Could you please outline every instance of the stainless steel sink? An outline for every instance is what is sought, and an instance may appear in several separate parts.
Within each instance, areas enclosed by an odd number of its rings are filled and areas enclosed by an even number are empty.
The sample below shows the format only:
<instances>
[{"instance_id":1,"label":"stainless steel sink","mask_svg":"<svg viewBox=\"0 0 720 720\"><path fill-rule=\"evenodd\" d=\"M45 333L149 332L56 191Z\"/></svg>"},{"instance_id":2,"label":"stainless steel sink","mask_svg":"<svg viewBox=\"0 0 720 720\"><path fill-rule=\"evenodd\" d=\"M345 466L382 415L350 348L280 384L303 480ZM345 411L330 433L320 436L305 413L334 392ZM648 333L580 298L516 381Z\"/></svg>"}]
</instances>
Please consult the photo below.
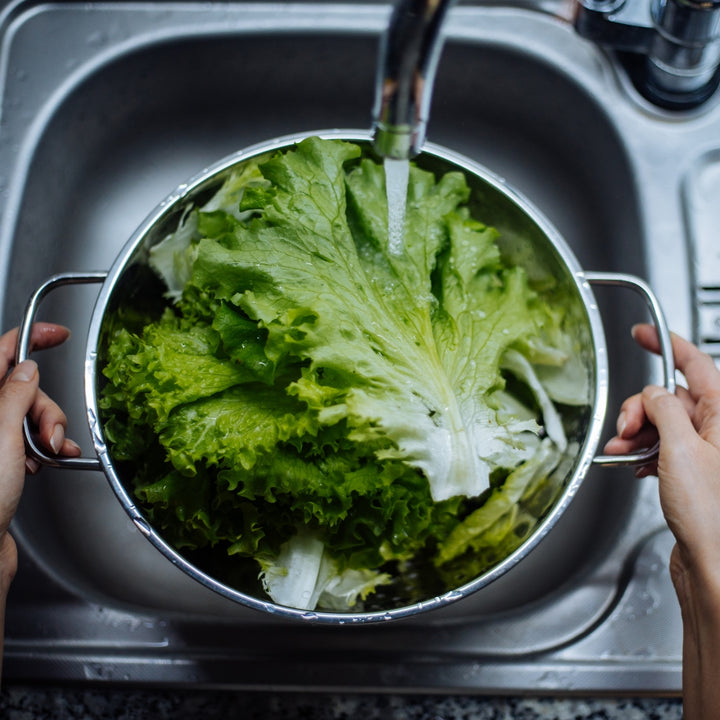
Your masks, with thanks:
<instances>
[{"instance_id":1,"label":"stainless steel sink","mask_svg":"<svg viewBox=\"0 0 720 720\"><path fill-rule=\"evenodd\" d=\"M680 688L680 620L666 568L671 544L657 501L656 480L637 481L628 470L593 469L569 511L535 552L494 585L451 607L379 627L320 627L277 620L231 603L192 581L162 558L134 528L100 474L49 471L29 480L13 530L21 549L21 568L9 600L4 675L9 681L190 684L233 687L494 692L678 692ZM46 4L20 0L0 14L0 311L3 329L18 324L27 297L48 275L64 270L106 270L136 226L175 186L225 154L273 136L332 127L369 127L378 34L389 16L386 5L117 2ZM451 15L433 102L429 138L480 161L530 198L558 227L586 269L630 272L647 278L663 302L671 327L713 349L720 336L712 317L720 292L703 257L715 246L707 239L713 218L708 185L720 190L720 111L715 100L688 114L662 112L637 96L610 55L581 39L563 21L532 9L492 7L457 7ZM59 290L42 317L68 324L75 334L66 347L39 356L44 386L71 416L70 434L90 451L82 398L84 340L94 299L92 287ZM657 366L632 347L628 328L645 315L638 302L616 290L598 291L611 356L611 426L622 398L658 376Z\"/></svg>"}]
</instances>

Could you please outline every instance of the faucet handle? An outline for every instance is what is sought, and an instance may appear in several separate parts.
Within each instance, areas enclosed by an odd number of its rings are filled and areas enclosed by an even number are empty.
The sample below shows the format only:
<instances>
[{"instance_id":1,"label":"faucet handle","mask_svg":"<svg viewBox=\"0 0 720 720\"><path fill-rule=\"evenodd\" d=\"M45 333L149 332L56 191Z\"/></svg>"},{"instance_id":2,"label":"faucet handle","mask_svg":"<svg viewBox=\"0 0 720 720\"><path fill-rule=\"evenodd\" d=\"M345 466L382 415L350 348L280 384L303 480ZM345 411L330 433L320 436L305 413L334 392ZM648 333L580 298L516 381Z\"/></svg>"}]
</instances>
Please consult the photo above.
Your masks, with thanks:
<instances>
[{"instance_id":1,"label":"faucet handle","mask_svg":"<svg viewBox=\"0 0 720 720\"><path fill-rule=\"evenodd\" d=\"M659 31L667 37L687 46L700 45L716 40L720 37L720 0L654 0L651 10L654 21Z\"/></svg>"},{"instance_id":2,"label":"faucet handle","mask_svg":"<svg viewBox=\"0 0 720 720\"><path fill-rule=\"evenodd\" d=\"M651 10L653 22L657 31L648 57L648 81L651 91L659 91L668 96L702 96L701 103L718 87L716 74L720 63L720 0L653 0Z\"/></svg>"},{"instance_id":3,"label":"faucet handle","mask_svg":"<svg viewBox=\"0 0 720 720\"><path fill-rule=\"evenodd\" d=\"M582 36L599 44L629 54L624 59L628 71L638 90L648 99L658 105L670 109L687 109L702 104L717 89L720 74L720 0L576 0L576 10L573 21L576 31Z\"/></svg>"}]
</instances>

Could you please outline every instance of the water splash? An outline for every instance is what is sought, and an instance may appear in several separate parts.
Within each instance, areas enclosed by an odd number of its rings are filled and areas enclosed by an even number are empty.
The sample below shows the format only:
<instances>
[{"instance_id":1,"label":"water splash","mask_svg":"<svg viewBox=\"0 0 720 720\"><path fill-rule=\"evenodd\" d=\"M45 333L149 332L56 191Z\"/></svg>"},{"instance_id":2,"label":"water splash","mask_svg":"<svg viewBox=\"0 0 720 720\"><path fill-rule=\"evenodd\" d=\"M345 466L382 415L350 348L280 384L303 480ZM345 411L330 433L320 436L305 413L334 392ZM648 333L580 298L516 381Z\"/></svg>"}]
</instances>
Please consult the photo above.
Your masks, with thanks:
<instances>
[{"instance_id":1,"label":"water splash","mask_svg":"<svg viewBox=\"0 0 720 720\"><path fill-rule=\"evenodd\" d=\"M408 179L409 175L409 160L386 158L384 162L388 211L388 250L391 255L399 255L403 252Z\"/></svg>"}]
</instances>

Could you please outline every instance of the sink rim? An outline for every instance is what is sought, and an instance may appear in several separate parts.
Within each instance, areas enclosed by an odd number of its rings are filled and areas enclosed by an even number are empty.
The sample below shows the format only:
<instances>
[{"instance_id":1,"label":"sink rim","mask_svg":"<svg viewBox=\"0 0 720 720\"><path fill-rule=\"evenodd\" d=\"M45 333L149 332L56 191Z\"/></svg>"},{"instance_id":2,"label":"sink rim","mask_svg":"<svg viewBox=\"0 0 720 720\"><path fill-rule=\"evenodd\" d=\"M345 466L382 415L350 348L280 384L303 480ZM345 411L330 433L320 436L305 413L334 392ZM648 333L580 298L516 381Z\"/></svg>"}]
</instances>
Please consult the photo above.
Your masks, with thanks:
<instances>
[{"instance_id":1,"label":"sink rim","mask_svg":"<svg viewBox=\"0 0 720 720\"><path fill-rule=\"evenodd\" d=\"M373 7L371 12L368 12L367 14L373 16L377 15L378 19L380 17L380 13L377 12L377 8ZM550 611L549 610L551 609L547 608L539 608L540 612L538 616L538 617L542 617L542 610ZM320 6L314 5L312 6L302 6L305 7L311 7L315 8L319 7L323 7L323 11L327 9L323 6ZM267 11L268 10L268 6L259 6L261 7L263 11ZM610 565L610 561L608 561L607 567L605 567L606 571ZM593 580L593 578L588 578L588 582L591 583ZM1 304L5 297L0 297L0 302ZM642 483L643 487L649 484L647 483ZM643 495L647 494L643 491L641 491L641 494ZM2 247L1 243L3 242L0 238L0 247ZM23 3L18 3L18 6L22 4L25 4ZM502 40L501 42L500 40L498 44L502 44ZM635 158L631 157L630 159L631 161ZM460 26L462 26L462 23L459 23ZM431 128L432 126L432 119L431 121ZM376 19L377 23L378 22L380 21ZM363 13L364 16L366 13L364 12ZM582 52L585 53L584 49ZM539 44L542 46L542 43ZM517 42L519 43L519 39ZM598 578L594 578L595 580ZM370 10L369 7L368 10ZM465 30L462 31L465 32ZM543 57L545 57L544 54ZM648 497L650 497L649 494ZM501 625L502 627L502 622Z\"/></svg>"}]
</instances>

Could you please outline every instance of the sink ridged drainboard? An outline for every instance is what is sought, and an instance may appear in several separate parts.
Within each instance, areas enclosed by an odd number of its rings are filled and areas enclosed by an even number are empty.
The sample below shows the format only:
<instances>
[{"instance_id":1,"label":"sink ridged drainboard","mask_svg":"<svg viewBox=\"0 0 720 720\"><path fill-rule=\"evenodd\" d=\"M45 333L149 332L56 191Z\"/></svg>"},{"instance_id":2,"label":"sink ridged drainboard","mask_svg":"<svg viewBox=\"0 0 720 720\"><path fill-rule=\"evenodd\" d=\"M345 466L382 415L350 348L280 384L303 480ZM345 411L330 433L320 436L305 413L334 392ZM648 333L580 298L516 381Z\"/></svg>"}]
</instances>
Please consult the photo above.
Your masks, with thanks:
<instances>
[{"instance_id":1,"label":"sink ridged drainboard","mask_svg":"<svg viewBox=\"0 0 720 720\"><path fill-rule=\"evenodd\" d=\"M718 283L715 287L698 287L696 292L697 304L697 332L698 340L703 350L715 358L717 363L720 363L720 277Z\"/></svg>"},{"instance_id":2,"label":"sink ridged drainboard","mask_svg":"<svg viewBox=\"0 0 720 720\"><path fill-rule=\"evenodd\" d=\"M720 225L720 207L716 201L720 190L720 149L714 149L698 158L693 164L686 178L684 200L689 228L690 251L694 283L695 341L720 364L720 247L717 230Z\"/></svg>"}]
</instances>

